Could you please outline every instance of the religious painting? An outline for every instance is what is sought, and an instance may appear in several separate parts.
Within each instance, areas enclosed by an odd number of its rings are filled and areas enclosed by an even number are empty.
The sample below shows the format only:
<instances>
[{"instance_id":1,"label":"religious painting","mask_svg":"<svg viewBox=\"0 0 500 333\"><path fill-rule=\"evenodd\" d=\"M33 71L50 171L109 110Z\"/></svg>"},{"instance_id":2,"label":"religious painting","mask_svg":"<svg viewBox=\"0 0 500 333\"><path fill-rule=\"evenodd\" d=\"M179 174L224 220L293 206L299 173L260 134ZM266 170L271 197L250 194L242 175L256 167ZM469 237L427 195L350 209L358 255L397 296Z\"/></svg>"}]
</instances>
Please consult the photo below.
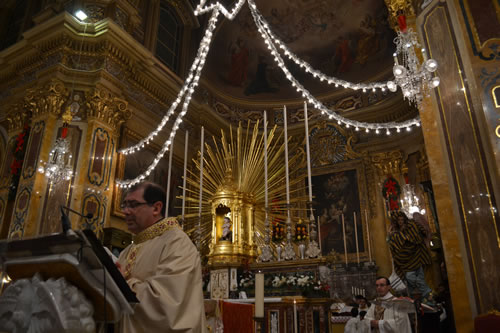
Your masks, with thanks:
<instances>
[{"instance_id":1,"label":"religious painting","mask_svg":"<svg viewBox=\"0 0 500 333\"><path fill-rule=\"evenodd\" d=\"M157 145L152 144L135 153L126 155L120 154L118 160L118 164L115 179L133 179L146 171L155 158L160 149ZM172 168L170 184L169 205L167 216L178 216L181 212L181 202L176 197L182 194L182 190L178 187L182 185L182 169L172 162ZM166 190L168 181L168 165L169 153L167 151L156 167L146 179L147 180L158 184ZM124 198L125 194L124 190L115 186L113 197L113 208L112 213L117 216L124 217L120 208L120 204ZM139 136L131 131L126 131L122 137L122 142L121 147L128 147L139 142Z\"/></svg>"},{"instance_id":2,"label":"religious painting","mask_svg":"<svg viewBox=\"0 0 500 333\"><path fill-rule=\"evenodd\" d=\"M363 226L361 212L359 170L355 168L320 174L318 174L312 177L315 213L319 221L319 237L321 244L322 255L326 255L334 251L339 254L344 254L344 242L347 249L348 256L351 257L356 254L356 246L359 252L364 252L363 231Z\"/></svg>"}]
</instances>

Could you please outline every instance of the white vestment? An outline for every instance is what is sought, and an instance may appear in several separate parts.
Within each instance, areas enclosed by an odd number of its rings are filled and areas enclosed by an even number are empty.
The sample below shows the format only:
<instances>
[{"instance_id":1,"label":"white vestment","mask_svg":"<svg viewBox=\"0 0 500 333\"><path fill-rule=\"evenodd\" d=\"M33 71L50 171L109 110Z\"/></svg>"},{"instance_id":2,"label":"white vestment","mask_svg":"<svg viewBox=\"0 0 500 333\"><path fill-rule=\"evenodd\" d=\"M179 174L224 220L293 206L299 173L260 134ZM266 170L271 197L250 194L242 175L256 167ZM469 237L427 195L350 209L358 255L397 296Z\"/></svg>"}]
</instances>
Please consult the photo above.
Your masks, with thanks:
<instances>
[{"instance_id":1,"label":"white vestment","mask_svg":"<svg viewBox=\"0 0 500 333\"><path fill-rule=\"evenodd\" d=\"M140 303L135 306L133 315L127 315L122 318L120 325L120 332L129 333L152 332L198 333L205 332L205 318L200 258L197 250L190 239L180 228L174 218L167 218L153 225L135 236L134 244L129 245L120 255L119 261L129 286L135 292Z\"/></svg>"},{"instance_id":2,"label":"white vestment","mask_svg":"<svg viewBox=\"0 0 500 333\"><path fill-rule=\"evenodd\" d=\"M385 309L383 315L383 319L378 321L378 325L380 333L411 333L411 327L408 315L408 305L397 302L391 302L390 300L395 297L389 292L384 296L377 300L382 301L382 305ZM363 322L363 325L368 325L370 328L370 321L375 319L375 311L376 305L372 303L367 313Z\"/></svg>"},{"instance_id":3,"label":"white vestment","mask_svg":"<svg viewBox=\"0 0 500 333\"><path fill-rule=\"evenodd\" d=\"M344 329L344 333L370 333L369 320L365 319L361 320L360 319L359 315L358 317L352 318L347 322Z\"/></svg>"}]
</instances>

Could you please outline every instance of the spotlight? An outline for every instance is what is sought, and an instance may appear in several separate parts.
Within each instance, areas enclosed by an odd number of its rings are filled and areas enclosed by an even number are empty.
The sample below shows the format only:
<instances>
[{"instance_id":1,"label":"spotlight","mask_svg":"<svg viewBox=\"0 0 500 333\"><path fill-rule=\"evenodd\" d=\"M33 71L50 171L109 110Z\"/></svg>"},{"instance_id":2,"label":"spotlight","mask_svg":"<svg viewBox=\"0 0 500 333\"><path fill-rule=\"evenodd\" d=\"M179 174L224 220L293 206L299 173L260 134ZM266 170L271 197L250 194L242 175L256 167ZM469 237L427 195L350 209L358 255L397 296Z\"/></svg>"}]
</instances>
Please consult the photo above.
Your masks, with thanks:
<instances>
[{"instance_id":1,"label":"spotlight","mask_svg":"<svg viewBox=\"0 0 500 333\"><path fill-rule=\"evenodd\" d=\"M81 11L83 10L78 10L75 14L75 15L80 21L84 21L88 17L85 12Z\"/></svg>"}]
</instances>

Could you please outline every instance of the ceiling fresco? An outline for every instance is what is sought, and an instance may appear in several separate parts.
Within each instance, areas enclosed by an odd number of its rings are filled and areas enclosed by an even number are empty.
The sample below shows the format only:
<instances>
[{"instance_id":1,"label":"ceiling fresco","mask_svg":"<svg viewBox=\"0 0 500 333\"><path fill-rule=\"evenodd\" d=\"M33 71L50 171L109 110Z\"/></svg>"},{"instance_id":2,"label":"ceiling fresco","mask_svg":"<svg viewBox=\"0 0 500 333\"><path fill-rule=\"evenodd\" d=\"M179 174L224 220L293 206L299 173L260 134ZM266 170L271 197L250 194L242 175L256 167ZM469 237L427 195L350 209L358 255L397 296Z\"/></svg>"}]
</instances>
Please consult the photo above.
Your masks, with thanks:
<instances>
[{"instance_id":1,"label":"ceiling fresco","mask_svg":"<svg viewBox=\"0 0 500 333\"><path fill-rule=\"evenodd\" d=\"M382 72L386 73L392 62L394 32L389 27L387 21L387 9L383 0L275 0L271 1L255 0L257 8L269 23L274 32L295 54L326 74L353 82L371 81ZM258 31L246 4L233 21L225 19L218 29L209 54L204 77L210 82L210 86L219 92L237 99L258 101L267 100L295 99L300 97L275 62ZM315 95L331 92L334 88L313 78L288 60L287 66L295 77L310 91Z\"/></svg>"}]
</instances>

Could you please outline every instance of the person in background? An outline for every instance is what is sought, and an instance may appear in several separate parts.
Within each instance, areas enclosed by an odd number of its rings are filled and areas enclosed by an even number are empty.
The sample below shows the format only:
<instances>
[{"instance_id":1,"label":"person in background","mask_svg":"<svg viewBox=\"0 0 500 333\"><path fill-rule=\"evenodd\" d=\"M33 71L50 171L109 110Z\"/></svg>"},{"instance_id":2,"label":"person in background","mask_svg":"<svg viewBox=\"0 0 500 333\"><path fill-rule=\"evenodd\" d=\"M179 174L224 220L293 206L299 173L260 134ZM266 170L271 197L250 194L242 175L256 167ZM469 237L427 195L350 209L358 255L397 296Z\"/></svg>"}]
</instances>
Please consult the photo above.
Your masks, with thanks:
<instances>
[{"instance_id":1,"label":"person in background","mask_svg":"<svg viewBox=\"0 0 500 333\"><path fill-rule=\"evenodd\" d=\"M195 333L204 332L206 327L202 284L201 265L199 253L189 238L182 230L174 217L165 218L165 204L166 196L164 191L159 185L149 182L144 182L132 186L127 193L121 207L129 231L135 234L134 242L130 245L120 254L118 266L130 287L135 293L140 302L135 306L133 315L124 315L120 322L120 332L191 332Z\"/></svg>"}]
</instances>

